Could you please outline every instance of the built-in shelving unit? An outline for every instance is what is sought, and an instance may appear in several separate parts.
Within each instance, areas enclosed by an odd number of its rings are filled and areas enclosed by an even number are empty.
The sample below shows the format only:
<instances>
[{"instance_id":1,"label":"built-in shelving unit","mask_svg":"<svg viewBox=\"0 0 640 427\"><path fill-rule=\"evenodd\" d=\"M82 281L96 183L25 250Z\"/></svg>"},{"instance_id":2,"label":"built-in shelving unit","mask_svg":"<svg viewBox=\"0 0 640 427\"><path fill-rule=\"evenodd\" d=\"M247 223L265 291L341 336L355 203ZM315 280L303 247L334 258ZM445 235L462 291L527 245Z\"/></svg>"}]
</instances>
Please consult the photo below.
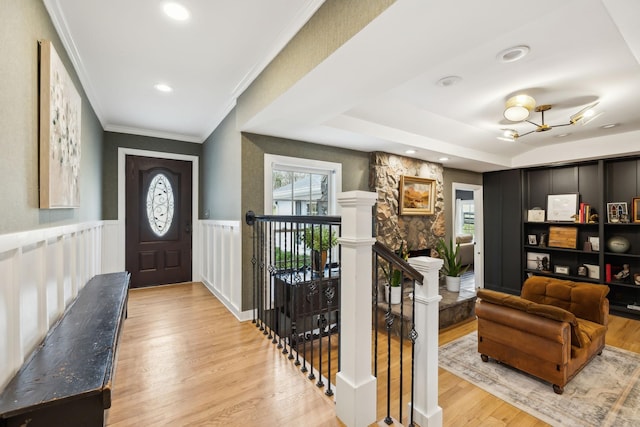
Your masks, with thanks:
<instances>
[{"instance_id":1,"label":"built-in shelving unit","mask_svg":"<svg viewBox=\"0 0 640 427\"><path fill-rule=\"evenodd\" d=\"M629 306L640 306L640 285L635 284L633 275L640 272L640 223L628 222L609 222L607 214L607 203L627 202L629 220L633 222L632 211L633 198L640 196L640 158L626 158L552 167L524 170L523 177L522 257L521 261L523 280L530 275L539 275L607 285L610 289L609 296L611 312L640 318L640 311ZM589 218L584 218L582 222L528 222L528 210L536 207L547 209L547 196L558 194L579 194L579 203L587 203L598 215L597 221L589 222ZM629 249L623 253L611 251L607 243L613 237L621 237L629 241ZM553 226L555 234L572 236L568 240L549 245L549 233ZM630 275L616 280L615 274L622 270L627 263ZM536 259L545 258L544 265ZM545 240L542 247L540 243L541 239Z\"/></svg>"},{"instance_id":2,"label":"built-in shelving unit","mask_svg":"<svg viewBox=\"0 0 640 427\"><path fill-rule=\"evenodd\" d=\"M633 199L640 196L640 157L600 160L568 165L490 172L483 175L485 202L485 287L518 295L523 281L532 274L607 285L610 289L608 296L612 313L640 318L640 310L628 307L640 305L640 285L635 284L633 275L640 272L640 223L633 222ZM582 222L551 222L546 215L543 222L529 221L528 211L535 208L546 210L548 195L578 194L578 203L587 203L598 215L598 219L580 218ZM607 216L607 203L627 202L629 222L610 223ZM623 253L610 250L606 244L613 236L625 238L629 243L629 249ZM616 279L615 275L627 263L629 267L629 277ZM552 226L556 237L550 246L548 239ZM545 245L539 245L544 234ZM558 234L567 239L558 241ZM607 271L611 271L610 280L607 280Z\"/></svg>"}]
</instances>

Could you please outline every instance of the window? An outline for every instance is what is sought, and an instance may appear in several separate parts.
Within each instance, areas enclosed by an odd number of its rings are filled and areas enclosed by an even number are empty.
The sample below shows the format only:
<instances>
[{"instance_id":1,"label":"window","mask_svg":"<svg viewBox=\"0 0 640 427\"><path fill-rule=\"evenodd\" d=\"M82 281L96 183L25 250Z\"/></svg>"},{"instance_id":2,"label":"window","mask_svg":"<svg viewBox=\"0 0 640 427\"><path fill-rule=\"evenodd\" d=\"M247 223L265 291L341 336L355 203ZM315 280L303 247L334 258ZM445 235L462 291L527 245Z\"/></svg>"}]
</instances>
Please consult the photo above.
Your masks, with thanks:
<instances>
[{"instance_id":1,"label":"window","mask_svg":"<svg viewBox=\"0 0 640 427\"><path fill-rule=\"evenodd\" d=\"M335 215L337 211L336 206L336 199L337 193L341 187L341 164L289 157L269 155L265 156L265 214L276 215Z\"/></svg>"},{"instance_id":2,"label":"window","mask_svg":"<svg viewBox=\"0 0 640 427\"><path fill-rule=\"evenodd\" d=\"M474 200L464 200L456 199L456 213L457 217L456 226L456 235L467 234L475 235L475 207Z\"/></svg>"}]
</instances>

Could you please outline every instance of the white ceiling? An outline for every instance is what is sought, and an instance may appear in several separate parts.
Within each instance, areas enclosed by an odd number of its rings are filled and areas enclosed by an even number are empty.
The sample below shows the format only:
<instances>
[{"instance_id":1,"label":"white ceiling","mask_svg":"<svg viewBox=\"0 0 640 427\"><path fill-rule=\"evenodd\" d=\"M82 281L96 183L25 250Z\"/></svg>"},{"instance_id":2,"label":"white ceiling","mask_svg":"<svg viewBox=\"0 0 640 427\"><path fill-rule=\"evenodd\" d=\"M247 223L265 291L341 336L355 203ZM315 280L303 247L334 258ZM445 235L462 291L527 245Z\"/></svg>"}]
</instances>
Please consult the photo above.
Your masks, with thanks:
<instances>
[{"instance_id":1,"label":"white ceiling","mask_svg":"<svg viewBox=\"0 0 640 427\"><path fill-rule=\"evenodd\" d=\"M474 0L399 0L280 97L245 122L238 124L240 130L366 151L380 150L403 155L408 148L418 151L410 156L432 161L449 156L448 167L482 171L640 153L640 1L634 0L493 0L487 3ZM162 0L44 0L91 101L105 129L202 143L235 104L236 98L315 11L324 0L181 0L193 16L185 23L170 22L161 12ZM536 128L528 123L510 123L501 116L507 97L524 91L541 104L553 104L545 116L546 124L568 123L569 116L595 100L604 115L586 125L567 126L525 136L512 143L498 140L502 128L511 128L523 133ZM519 62L503 63L495 58L500 51L516 45L529 45L530 53ZM450 74L462 77L460 84L441 88L435 82ZM176 88L171 94L157 93L152 86L161 80ZM535 112L529 120L540 123L540 114ZM617 124L612 129L602 129L605 124Z\"/></svg>"}]
</instances>

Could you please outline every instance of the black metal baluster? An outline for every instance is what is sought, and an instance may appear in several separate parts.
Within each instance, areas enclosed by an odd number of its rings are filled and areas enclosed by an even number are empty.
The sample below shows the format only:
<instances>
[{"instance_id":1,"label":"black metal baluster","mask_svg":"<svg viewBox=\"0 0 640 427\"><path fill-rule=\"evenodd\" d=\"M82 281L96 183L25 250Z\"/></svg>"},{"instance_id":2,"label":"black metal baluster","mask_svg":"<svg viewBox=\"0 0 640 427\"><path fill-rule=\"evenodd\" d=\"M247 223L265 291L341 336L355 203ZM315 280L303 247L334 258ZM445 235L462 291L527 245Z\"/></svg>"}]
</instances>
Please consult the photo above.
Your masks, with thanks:
<instances>
[{"instance_id":1,"label":"black metal baluster","mask_svg":"<svg viewBox=\"0 0 640 427\"><path fill-rule=\"evenodd\" d=\"M278 307L277 315L278 317L278 326L277 335L278 333L277 348L279 349L283 349L282 338L286 329L288 304L286 296L287 292L286 278L286 270L283 272L282 266L278 265L274 272L276 275L276 281L279 277L283 285L280 290L283 293L280 296L282 307ZM282 222L277 222L277 228L274 232L274 239L277 243L274 247L274 254L277 249L282 248L282 237L281 228ZM285 252L284 257L284 265L286 269L287 256ZM277 233L277 240L275 237L275 233ZM276 300L278 300L278 296L276 294ZM276 287L276 292L278 291L278 287ZM280 321L282 318L282 325Z\"/></svg>"},{"instance_id":2,"label":"black metal baluster","mask_svg":"<svg viewBox=\"0 0 640 427\"><path fill-rule=\"evenodd\" d=\"M309 317L311 318L310 346L309 374L308 377L309 380L314 380L315 376L313 368L314 364L314 331L313 326L314 328L313 319L314 315L312 313ZM313 298L311 294L316 287L312 285L316 283L312 280L306 287L307 289L307 293ZM311 300L311 310L307 311L307 313L313 312L313 300Z\"/></svg>"},{"instance_id":3,"label":"black metal baluster","mask_svg":"<svg viewBox=\"0 0 640 427\"><path fill-rule=\"evenodd\" d=\"M253 302L252 319L252 323L257 324L257 287L258 285L256 273L257 272L256 267L257 260L256 255L256 246L257 242L255 218L251 214L252 218L249 220L249 213L247 213L246 221L248 225L251 225L252 229L252 259L251 257L253 284L252 288L253 296L252 300Z\"/></svg>"},{"instance_id":4,"label":"black metal baluster","mask_svg":"<svg viewBox=\"0 0 640 427\"><path fill-rule=\"evenodd\" d=\"M338 290L339 282L332 279L329 283L329 287L327 287L326 295L327 303L328 311L329 320L329 324L327 338L327 347L328 351L327 362L327 376L328 386L325 392L326 396L331 396L334 394L331 388L331 375L332 373L331 368L332 346L332 336L331 317L332 313L336 314L336 311L330 309L333 307L335 300L339 301ZM337 325L338 319L336 316L336 327Z\"/></svg>"},{"instance_id":5,"label":"black metal baluster","mask_svg":"<svg viewBox=\"0 0 640 427\"><path fill-rule=\"evenodd\" d=\"M273 240L273 222L269 222L269 227L267 243L267 254L269 277L269 293L270 297L269 300L271 319L271 323L269 329L269 333L268 338L272 340L272 343L276 344L276 335L274 332L274 327L276 326L277 316L277 302L275 292L275 288L273 278L273 273L271 260L272 248L274 243Z\"/></svg>"},{"instance_id":6,"label":"black metal baluster","mask_svg":"<svg viewBox=\"0 0 640 427\"><path fill-rule=\"evenodd\" d=\"M387 425L391 425L393 421L390 415L391 394L391 334L392 326L394 321L392 313L390 288L384 292L389 292L388 303L388 310L385 315L387 334L387 399L386 404L387 408L387 414L384 421ZM393 265L390 262L388 266L390 272Z\"/></svg>"},{"instance_id":7,"label":"black metal baluster","mask_svg":"<svg viewBox=\"0 0 640 427\"><path fill-rule=\"evenodd\" d=\"M265 282L265 225L262 221L259 228L260 232L259 243L260 247L258 252L259 260L259 273L260 293L259 298L260 302L259 306L260 314L260 329L264 335L267 335L266 325L265 323L267 314L266 313L266 308L265 293L266 291Z\"/></svg>"},{"instance_id":8,"label":"black metal baluster","mask_svg":"<svg viewBox=\"0 0 640 427\"><path fill-rule=\"evenodd\" d=\"M318 369L318 380L316 384L317 387L323 387L324 383L322 380L323 364L322 337L324 329L326 325L326 318L323 312L322 314L319 315L318 320L319 336L318 341L319 347L318 352L319 358Z\"/></svg>"}]
</instances>

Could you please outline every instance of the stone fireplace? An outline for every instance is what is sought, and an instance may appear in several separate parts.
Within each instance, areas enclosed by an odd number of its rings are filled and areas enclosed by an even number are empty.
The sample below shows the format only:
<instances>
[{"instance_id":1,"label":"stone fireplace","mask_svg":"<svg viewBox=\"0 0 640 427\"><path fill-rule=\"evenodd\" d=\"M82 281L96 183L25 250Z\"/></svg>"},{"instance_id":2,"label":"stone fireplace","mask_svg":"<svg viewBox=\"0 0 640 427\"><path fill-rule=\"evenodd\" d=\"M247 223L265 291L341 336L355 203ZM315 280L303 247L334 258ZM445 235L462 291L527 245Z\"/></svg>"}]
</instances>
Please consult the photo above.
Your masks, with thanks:
<instances>
[{"instance_id":1,"label":"stone fireplace","mask_svg":"<svg viewBox=\"0 0 640 427\"><path fill-rule=\"evenodd\" d=\"M445 204L443 198L443 168L441 164L380 152L372 152L370 162L370 176L369 183L371 191L376 192L378 196L375 208L375 229L377 240L394 250L399 249L403 240L411 251L428 249L433 250L437 241L445 236ZM433 215L399 215L399 184L401 175L415 177L428 178L436 180L436 190Z\"/></svg>"}]
</instances>

